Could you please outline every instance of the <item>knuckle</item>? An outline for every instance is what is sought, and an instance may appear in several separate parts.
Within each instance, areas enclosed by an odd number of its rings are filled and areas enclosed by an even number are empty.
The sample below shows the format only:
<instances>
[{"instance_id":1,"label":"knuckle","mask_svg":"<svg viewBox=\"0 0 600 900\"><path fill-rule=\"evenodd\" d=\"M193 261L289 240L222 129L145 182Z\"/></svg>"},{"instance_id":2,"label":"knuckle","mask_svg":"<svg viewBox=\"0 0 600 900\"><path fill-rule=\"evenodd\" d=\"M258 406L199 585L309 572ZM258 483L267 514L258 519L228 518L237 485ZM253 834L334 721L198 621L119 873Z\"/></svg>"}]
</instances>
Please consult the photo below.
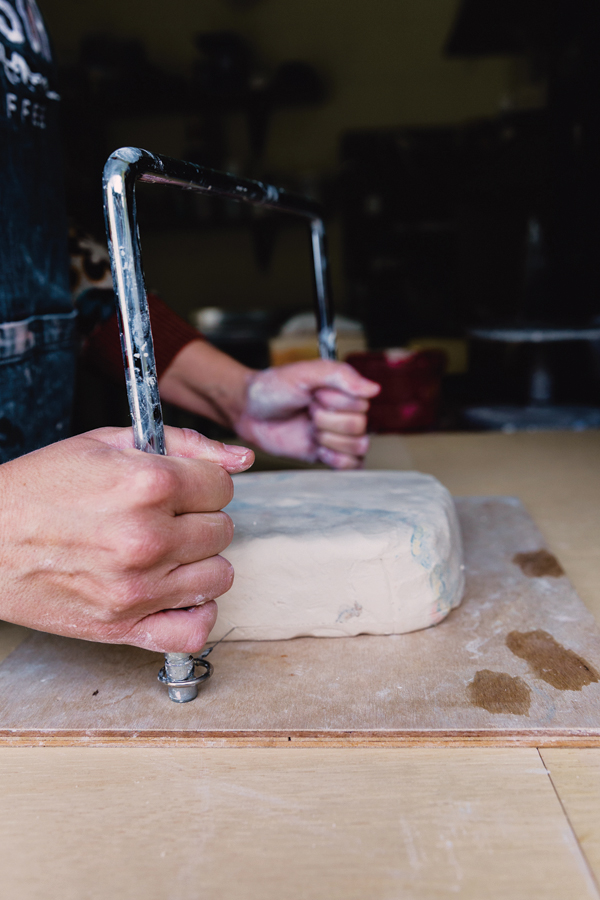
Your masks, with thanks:
<instances>
[{"instance_id":1,"label":"knuckle","mask_svg":"<svg viewBox=\"0 0 600 900\"><path fill-rule=\"evenodd\" d=\"M96 604L95 613L96 624L105 629L116 627L119 621L124 607L122 601L121 593L119 588L112 590L109 596L102 597Z\"/></svg>"},{"instance_id":2,"label":"knuckle","mask_svg":"<svg viewBox=\"0 0 600 900\"><path fill-rule=\"evenodd\" d=\"M205 561L203 569L202 584L202 595L205 600L214 600L229 590L233 584L234 578L234 570L232 565L227 559L220 555L217 555Z\"/></svg>"},{"instance_id":3,"label":"knuckle","mask_svg":"<svg viewBox=\"0 0 600 900\"><path fill-rule=\"evenodd\" d=\"M118 550L118 557L121 569L130 570L144 570L153 566L164 556L166 548L164 535L151 529L141 527L122 537Z\"/></svg>"},{"instance_id":4,"label":"knuckle","mask_svg":"<svg viewBox=\"0 0 600 900\"><path fill-rule=\"evenodd\" d=\"M367 425L367 419L366 415L356 413L352 417L351 433L356 436L361 436L365 433Z\"/></svg>"},{"instance_id":5,"label":"knuckle","mask_svg":"<svg viewBox=\"0 0 600 900\"><path fill-rule=\"evenodd\" d=\"M232 542L234 531L234 525L229 515L223 512L212 513L208 534L205 530L205 540L214 547L214 555L216 555Z\"/></svg>"},{"instance_id":6,"label":"knuckle","mask_svg":"<svg viewBox=\"0 0 600 900\"><path fill-rule=\"evenodd\" d=\"M234 524L232 519L228 514L224 512L220 514L223 518L223 537L227 542L226 547L230 544L233 538L234 534Z\"/></svg>"},{"instance_id":7,"label":"knuckle","mask_svg":"<svg viewBox=\"0 0 600 900\"><path fill-rule=\"evenodd\" d=\"M358 439L342 435L334 435L328 443L329 448L342 453L351 454L356 453L358 445Z\"/></svg>"},{"instance_id":8,"label":"knuckle","mask_svg":"<svg viewBox=\"0 0 600 900\"><path fill-rule=\"evenodd\" d=\"M201 626L191 630L188 635L184 638L178 644L181 648L180 652L195 654L201 646L206 642L209 633L216 619L216 612L214 619L205 623Z\"/></svg>"},{"instance_id":9,"label":"knuckle","mask_svg":"<svg viewBox=\"0 0 600 900\"><path fill-rule=\"evenodd\" d=\"M119 593L119 606L124 610L129 612L148 600L148 586L144 578L124 578Z\"/></svg>"},{"instance_id":10,"label":"knuckle","mask_svg":"<svg viewBox=\"0 0 600 900\"><path fill-rule=\"evenodd\" d=\"M211 559L216 556L230 544L233 538L234 526L229 516L222 512L212 512L201 515L192 535L193 544L195 547L198 560Z\"/></svg>"},{"instance_id":11,"label":"knuckle","mask_svg":"<svg viewBox=\"0 0 600 900\"><path fill-rule=\"evenodd\" d=\"M148 599L148 587L144 579L132 577L122 579L120 583L116 588L114 592L114 599L111 606L110 613L110 621L114 621L121 618L124 612L128 613L137 607Z\"/></svg>"},{"instance_id":12,"label":"knuckle","mask_svg":"<svg viewBox=\"0 0 600 900\"><path fill-rule=\"evenodd\" d=\"M325 428L331 415L326 412L326 411L319 407L314 407L312 411L313 415L313 419L318 428Z\"/></svg>"},{"instance_id":13,"label":"knuckle","mask_svg":"<svg viewBox=\"0 0 600 900\"><path fill-rule=\"evenodd\" d=\"M142 505L159 505L173 495L177 487L178 479L176 473L169 466L152 461L152 463L141 466L133 476L131 490L133 498Z\"/></svg>"},{"instance_id":14,"label":"knuckle","mask_svg":"<svg viewBox=\"0 0 600 900\"><path fill-rule=\"evenodd\" d=\"M341 452L344 452L350 455L357 456L362 455L362 451L363 443L362 439L353 438L342 444L341 443L339 448Z\"/></svg>"},{"instance_id":15,"label":"knuckle","mask_svg":"<svg viewBox=\"0 0 600 900\"><path fill-rule=\"evenodd\" d=\"M357 452L359 456L363 456L367 454L370 446L370 441L369 436L365 435L359 439L358 444L358 448Z\"/></svg>"},{"instance_id":16,"label":"knuckle","mask_svg":"<svg viewBox=\"0 0 600 900\"><path fill-rule=\"evenodd\" d=\"M223 469L219 466L217 467L215 488L216 488L217 503L219 508L227 505L233 499L234 493L234 485L231 476Z\"/></svg>"},{"instance_id":17,"label":"knuckle","mask_svg":"<svg viewBox=\"0 0 600 900\"><path fill-rule=\"evenodd\" d=\"M215 572L215 587L218 592L214 594L215 598L227 592L233 585L235 573L233 567L229 561L223 557L219 556L216 559L218 566Z\"/></svg>"}]
</instances>

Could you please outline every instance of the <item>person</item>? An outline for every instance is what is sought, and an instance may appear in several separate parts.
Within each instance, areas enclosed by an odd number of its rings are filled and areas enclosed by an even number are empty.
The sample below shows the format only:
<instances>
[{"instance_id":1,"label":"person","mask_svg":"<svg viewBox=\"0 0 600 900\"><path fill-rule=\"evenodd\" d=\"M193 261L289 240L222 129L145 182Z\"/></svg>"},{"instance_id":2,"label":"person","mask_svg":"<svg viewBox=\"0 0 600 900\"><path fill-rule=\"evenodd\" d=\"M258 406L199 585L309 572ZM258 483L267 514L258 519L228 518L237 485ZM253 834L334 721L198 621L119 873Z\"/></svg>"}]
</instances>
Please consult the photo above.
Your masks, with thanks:
<instances>
[{"instance_id":1,"label":"person","mask_svg":"<svg viewBox=\"0 0 600 900\"><path fill-rule=\"evenodd\" d=\"M221 553L231 541L234 525L223 510L233 495L231 475L248 469L254 460L251 449L214 442L191 430L166 428L167 457L154 456L134 450L131 429L105 428L68 438L79 322L86 321L85 301L74 309L69 285L66 218L61 172L56 75L48 36L36 0L0 0L0 172L0 463L0 619L51 632L96 641L126 643L159 651L194 652L204 644L218 614L214 600L232 586L233 569ZM311 461L320 460L334 468L356 468L367 450L366 417L368 402L380 389L345 364L318 360L254 372L216 349L154 299L152 308L161 394L166 400L232 428L243 439L271 452ZM84 341L91 356L117 354L115 316L102 314Z\"/></svg>"}]
</instances>

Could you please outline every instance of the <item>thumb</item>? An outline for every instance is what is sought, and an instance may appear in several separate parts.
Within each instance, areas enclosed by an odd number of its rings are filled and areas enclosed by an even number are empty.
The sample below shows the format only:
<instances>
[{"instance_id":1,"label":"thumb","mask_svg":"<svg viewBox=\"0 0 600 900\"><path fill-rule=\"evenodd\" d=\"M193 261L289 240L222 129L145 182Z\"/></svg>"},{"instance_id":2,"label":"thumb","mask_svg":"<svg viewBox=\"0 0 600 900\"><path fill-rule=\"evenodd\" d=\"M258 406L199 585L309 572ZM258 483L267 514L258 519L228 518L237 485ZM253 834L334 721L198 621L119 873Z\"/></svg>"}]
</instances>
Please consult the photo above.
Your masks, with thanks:
<instances>
[{"instance_id":1,"label":"thumb","mask_svg":"<svg viewBox=\"0 0 600 900\"><path fill-rule=\"evenodd\" d=\"M211 440L194 430L189 428L178 429L171 427L166 427L165 432L167 451L169 456L188 458L201 459L218 464L231 474L239 473L248 469L253 465L255 458L254 452L246 447L227 444Z\"/></svg>"},{"instance_id":2,"label":"thumb","mask_svg":"<svg viewBox=\"0 0 600 900\"><path fill-rule=\"evenodd\" d=\"M380 385L360 375L352 366L347 363L325 360L315 360L290 365L290 370L297 367L296 375L306 389L314 391L320 388L336 389L353 397L365 399L370 399L380 392Z\"/></svg>"},{"instance_id":3,"label":"thumb","mask_svg":"<svg viewBox=\"0 0 600 900\"><path fill-rule=\"evenodd\" d=\"M242 472L251 467L254 462L254 453L250 449L240 446L226 444L208 439L195 430L187 428L181 429L165 426L167 454L173 457L200 459L218 464L230 474ZM132 449L134 445L132 428L104 428L88 433L94 438L116 449Z\"/></svg>"}]
</instances>

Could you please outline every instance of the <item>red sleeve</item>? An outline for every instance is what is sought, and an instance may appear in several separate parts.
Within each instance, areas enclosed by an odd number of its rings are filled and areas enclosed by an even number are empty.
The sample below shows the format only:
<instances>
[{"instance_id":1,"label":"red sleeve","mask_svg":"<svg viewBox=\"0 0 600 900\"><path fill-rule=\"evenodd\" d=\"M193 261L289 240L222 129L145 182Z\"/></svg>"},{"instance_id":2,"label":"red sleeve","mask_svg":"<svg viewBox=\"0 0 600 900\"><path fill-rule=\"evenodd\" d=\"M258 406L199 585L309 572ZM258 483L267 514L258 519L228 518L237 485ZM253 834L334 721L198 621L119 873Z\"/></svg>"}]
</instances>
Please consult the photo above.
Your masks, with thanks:
<instances>
[{"instance_id":1,"label":"red sleeve","mask_svg":"<svg viewBox=\"0 0 600 900\"><path fill-rule=\"evenodd\" d=\"M158 378L162 376L180 350L193 340L204 339L200 333L176 314L161 300L155 295L149 292L148 299ZM99 369L112 380L122 382L124 378L124 372L117 315L115 314L92 333L86 342L84 349L85 358L95 367Z\"/></svg>"}]
</instances>

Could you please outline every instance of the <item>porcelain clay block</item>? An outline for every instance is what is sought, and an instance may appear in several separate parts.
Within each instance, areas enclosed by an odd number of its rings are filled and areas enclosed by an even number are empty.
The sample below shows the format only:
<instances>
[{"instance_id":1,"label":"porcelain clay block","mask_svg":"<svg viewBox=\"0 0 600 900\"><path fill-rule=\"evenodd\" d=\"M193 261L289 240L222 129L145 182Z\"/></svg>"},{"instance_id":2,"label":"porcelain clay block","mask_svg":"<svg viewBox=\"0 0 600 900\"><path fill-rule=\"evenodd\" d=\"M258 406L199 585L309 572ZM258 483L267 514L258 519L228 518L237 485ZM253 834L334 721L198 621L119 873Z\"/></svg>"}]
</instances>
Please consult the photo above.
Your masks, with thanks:
<instances>
[{"instance_id":1,"label":"porcelain clay block","mask_svg":"<svg viewBox=\"0 0 600 900\"><path fill-rule=\"evenodd\" d=\"M462 599L464 583L461 537L453 501L447 490L433 477L416 472L379 471L369 472L337 472L307 470L236 475L235 497L227 509L235 524L234 540L224 553L236 569L233 588L218 600L219 618L209 640L218 640L235 626L229 640L275 640L306 636L329 637L362 634L397 634L426 628L440 622Z\"/></svg>"}]
</instances>

